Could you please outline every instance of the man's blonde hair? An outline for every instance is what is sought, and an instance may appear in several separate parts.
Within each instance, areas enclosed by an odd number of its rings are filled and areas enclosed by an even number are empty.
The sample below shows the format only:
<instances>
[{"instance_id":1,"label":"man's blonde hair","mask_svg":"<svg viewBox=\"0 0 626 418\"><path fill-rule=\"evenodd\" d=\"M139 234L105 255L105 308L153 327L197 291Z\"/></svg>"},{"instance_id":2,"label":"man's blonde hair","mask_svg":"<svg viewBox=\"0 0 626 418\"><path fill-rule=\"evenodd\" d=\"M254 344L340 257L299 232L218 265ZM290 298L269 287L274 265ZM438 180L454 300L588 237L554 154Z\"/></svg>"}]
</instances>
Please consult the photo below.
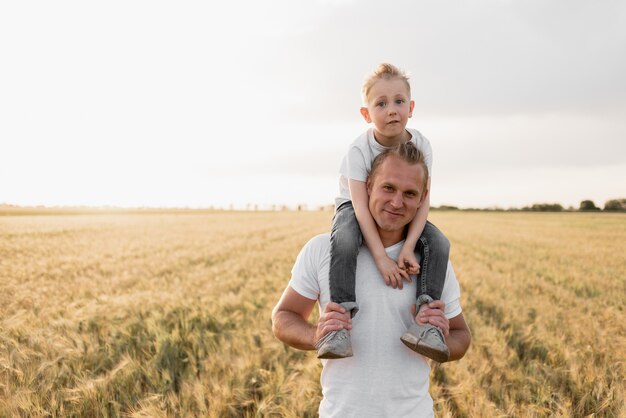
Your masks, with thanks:
<instances>
[{"instance_id":1,"label":"man's blonde hair","mask_svg":"<svg viewBox=\"0 0 626 418\"><path fill-rule=\"evenodd\" d=\"M382 79L388 80L393 78L397 78L403 81L406 85L410 97L410 90L409 78L405 72L393 65L388 63L380 63L374 72L367 76L364 82L362 90L363 100L365 104L369 104L369 94L372 87L376 82Z\"/></svg>"},{"instance_id":2,"label":"man's blonde hair","mask_svg":"<svg viewBox=\"0 0 626 418\"><path fill-rule=\"evenodd\" d=\"M421 165L423 169L424 175L422 186L422 195L428 191L428 183L429 173L423 153L410 141L408 141L387 149L382 152L373 160L368 180L373 182L381 166L386 159L392 156L396 157L410 165Z\"/></svg>"}]
</instances>

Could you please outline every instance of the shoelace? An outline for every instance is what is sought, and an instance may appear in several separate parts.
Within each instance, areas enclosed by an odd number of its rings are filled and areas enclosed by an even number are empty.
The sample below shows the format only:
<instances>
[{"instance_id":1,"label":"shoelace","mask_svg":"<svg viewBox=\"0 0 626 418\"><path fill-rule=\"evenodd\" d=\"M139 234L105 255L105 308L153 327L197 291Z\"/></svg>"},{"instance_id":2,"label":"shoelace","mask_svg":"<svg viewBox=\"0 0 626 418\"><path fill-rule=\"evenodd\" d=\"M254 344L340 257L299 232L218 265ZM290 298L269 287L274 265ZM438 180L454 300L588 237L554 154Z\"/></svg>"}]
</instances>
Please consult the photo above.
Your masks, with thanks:
<instances>
[{"instance_id":1,"label":"shoelace","mask_svg":"<svg viewBox=\"0 0 626 418\"><path fill-rule=\"evenodd\" d=\"M445 340L444 335L442 331L437 327L436 326L432 326L421 331L419 338L421 340L425 338L426 334L433 331L437 333L441 338L444 342Z\"/></svg>"},{"instance_id":2,"label":"shoelace","mask_svg":"<svg viewBox=\"0 0 626 418\"><path fill-rule=\"evenodd\" d=\"M327 334L323 337L316 343L315 348L318 349L326 342L331 339L336 337L338 340L342 340L348 338L348 337L347 333L341 333L338 331L331 331L331 332Z\"/></svg>"}]
</instances>

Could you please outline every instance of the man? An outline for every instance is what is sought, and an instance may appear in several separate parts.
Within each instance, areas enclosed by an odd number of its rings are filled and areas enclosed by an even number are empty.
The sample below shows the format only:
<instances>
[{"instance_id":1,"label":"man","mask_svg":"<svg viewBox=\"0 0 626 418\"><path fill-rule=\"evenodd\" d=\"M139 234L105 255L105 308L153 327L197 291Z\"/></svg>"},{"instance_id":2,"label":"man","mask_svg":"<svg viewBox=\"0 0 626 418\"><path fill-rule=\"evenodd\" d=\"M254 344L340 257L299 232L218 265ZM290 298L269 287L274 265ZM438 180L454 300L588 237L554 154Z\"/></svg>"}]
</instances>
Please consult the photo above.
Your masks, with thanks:
<instances>
[{"instance_id":1,"label":"man","mask_svg":"<svg viewBox=\"0 0 626 418\"><path fill-rule=\"evenodd\" d=\"M425 358L403 345L400 339L407 327L414 323L429 323L441 328L450 352L449 361L460 359L469 347L470 333L461 312L459 286L450 263L441 299L430 303L428 308L415 317L416 285L414 280L397 289L386 286L366 246L361 247L357 262L356 291L360 310L353 320L341 305L329 301L328 275L330 242L328 233L314 238L301 250L292 271L292 278L272 314L274 334L282 341L293 347L304 350L314 350L317 342L330 332L344 329L351 330L353 357L335 360L325 360L321 378L323 398L319 409L320 417L376 417L433 416L433 403L428 393L430 368ZM421 154L410 142L380 153L374 162L367 183L370 210L385 249L392 259L396 259L402 247L407 226L413 218L427 193L427 171ZM318 300L321 312L317 326L306 322Z\"/></svg>"}]
</instances>

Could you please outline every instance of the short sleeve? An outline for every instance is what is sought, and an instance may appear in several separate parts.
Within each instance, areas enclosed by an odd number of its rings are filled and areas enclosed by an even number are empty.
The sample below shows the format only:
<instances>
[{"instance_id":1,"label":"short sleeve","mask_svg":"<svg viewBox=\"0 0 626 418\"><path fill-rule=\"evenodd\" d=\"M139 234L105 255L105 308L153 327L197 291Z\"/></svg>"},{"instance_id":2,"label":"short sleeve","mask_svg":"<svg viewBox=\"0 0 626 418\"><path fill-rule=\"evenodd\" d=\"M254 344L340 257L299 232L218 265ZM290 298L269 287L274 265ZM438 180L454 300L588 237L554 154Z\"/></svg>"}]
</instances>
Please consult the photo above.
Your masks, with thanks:
<instances>
[{"instance_id":1,"label":"short sleeve","mask_svg":"<svg viewBox=\"0 0 626 418\"><path fill-rule=\"evenodd\" d=\"M356 146L352 146L349 150L347 156L347 177L354 180L366 182L368 175L367 165L365 158L361 149Z\"/></svg>"},{"instance_id":2,"label":"short sleeve","mask_svg":"<svg viewBox=\"0 0 626 418\"><path fill-rule=\"evenodd\" d=\"M420 151L423 154L425 162L429 172L429 177L432 177L433 167L433 154L431 145L428 139L422 135L419 131L411 130L411 134L412 134L415 141L415 145Z\"/></svg>"},{"instance_id":3,"label":"short sleeve","mask_svg":"<svg viewBox=\"0 0 626 418\"><path fill-rule=\"evenodd\" d=\"M453 318L459 315L462 311L460 303L460 287L451 263L449 260L448 263L445 281L441 299L445 304L445 316L449 319Z\"/></svg>"},{"instance_id":4,"label":"short sleeve","mask_svg":"<svg viewBox=\"0 0 626 418\"><path fill-rule=\"evenodd\" d=\"M428 175L432 178L433 164L433 156L432 149L430 143L427 139L423 138L425 139L424 143L423 152L425 162L427 167L429 171Z\"/></svg>"},{"instance_id":5,"label":"short sleeve","mask_svg":"<svg viewBox=\"0 0 626 418\"><path fill-rule=\"evenodd\" d=\"M292 274L289 286L301 295L309 299L318 299L320 292L318 277L319 268L321 257L321 244L320 240L321 236L318 236L311 239L302 249L298 255L292 269Z\"/></svg>"}]
</instances>

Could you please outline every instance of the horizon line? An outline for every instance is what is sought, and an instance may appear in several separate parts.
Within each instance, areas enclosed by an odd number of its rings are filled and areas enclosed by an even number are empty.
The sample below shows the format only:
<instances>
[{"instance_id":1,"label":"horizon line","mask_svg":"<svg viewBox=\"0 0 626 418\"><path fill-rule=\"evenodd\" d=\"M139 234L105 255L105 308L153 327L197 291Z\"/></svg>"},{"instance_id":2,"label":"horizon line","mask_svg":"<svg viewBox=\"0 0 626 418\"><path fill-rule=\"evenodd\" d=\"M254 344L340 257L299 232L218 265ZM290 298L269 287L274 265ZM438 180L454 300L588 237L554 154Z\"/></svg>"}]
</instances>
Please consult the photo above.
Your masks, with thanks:
<instances>
[{"instance_id":1,"label":"horizon line","mask_svg":"<svg viewBox=\"0 0 626 418\"><path fill-rule=\"evenodd\" d=\"M104 212L109 211L113 212L124 211L286 211L290 210L303 211L334 211L335 205L331 203L324 205L313 205L304 203L296 204L256 204L252 203L242 204L196 206L187 205L177 206L152 206L148 205L142 206L104 205L22 205L3 202L0 205L0 212L11 210L18 210L35 211L39 210L48 211L58 210L63 211L87 211ZM564 206L558 202L536 202L523 206L502 206L498 205L462 207L450 204L434 205L429 208L433 210L507 210L511 211L529 209L533 207L548 206L559 207L563 210L580 210L572 205ZM591 201L595 205L595 201L584 198L581 202ZM606 201L617 200L626 200L622 198L617 198ZM596 208L602 210L601 206Z\"/></svg>"}]
</instances>

